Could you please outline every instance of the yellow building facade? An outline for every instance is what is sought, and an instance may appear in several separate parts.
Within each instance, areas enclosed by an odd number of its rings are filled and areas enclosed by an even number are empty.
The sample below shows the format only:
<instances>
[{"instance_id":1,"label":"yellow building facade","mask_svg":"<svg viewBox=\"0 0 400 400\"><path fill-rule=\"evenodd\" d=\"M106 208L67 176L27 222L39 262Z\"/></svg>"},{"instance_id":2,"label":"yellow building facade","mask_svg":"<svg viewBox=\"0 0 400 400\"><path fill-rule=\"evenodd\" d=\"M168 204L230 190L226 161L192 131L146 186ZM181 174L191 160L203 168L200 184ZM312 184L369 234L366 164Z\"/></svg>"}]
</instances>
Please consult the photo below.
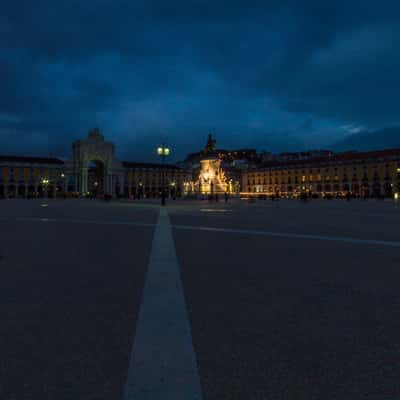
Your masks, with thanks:
<instances>
[{"instance_id":1,"label":"yellow building facade","mask_svg":"<svg viewBox=\"0 0 400 400\"><path fill-rule=\"evenodd\" d=\"M83 192L79 191L78 177L67 172L66 166L62 160L30 157L12 157L2 156L0 160L0 197L14 198L35 197L54 197L67 195L71 197L81 195L92 195L90 191ZM164 185L167 196L178 197L184 194L185 183L190 180L186 171L173 165L160 165L148 163L137 163L123 162L123 174L119 174L112 177L113 183L113 195L121 197L158 197ZM95 172L89 168L88 175L89 184L87 189L94 188L99 184L95 177Z\"/></svg>"},{"instance_id":2,"label":"yellow building facade","mask_svg":"<svg viewBox=\"0 0 400 400\"><path fill-rule=\"evenodd\" d=\"M66 161L56 158L15 156L0 155L0 198L28 197L87 196L95 197L104 195L116 197L159 197L163 188L167 196L177 197L182 195L185 190L185 181L190 181L191 177L186 170L171 164L144 163L120 161L115 158L113 143L106 141L98 129L93 129L86 139L75 141L72 145L72 157Z\"/></svg>"},{"instance_id":3,"label":"yellow building facade","mask_svg":"<svg viewBox=\"0 0 400 400\"><path fill-rule=\"evenodd\" d=\"M126 174L124 190L124 196L129 197L157 197L160 193L164 184L167 196L178 197L185 193L185 183L190 180L190 178L185 170L173 165L162 165L146 163L141 163L123 162L124 169Z\"/></svg>"},{"instance_id":4,"label":"yellow building facade","mask_svg":"<svg viewBox=\"0 0 400 400\"><path fill-rule=\"evenodd\" d=\"M46 196L53 197L60 193L66 191L66 176L64 172L64 161L54 158L29 157L9 156L0 156L0 197L13 197Z\"/></svg>"},{"instance_id":5,"label":"yellow building facade","mask_svg":"<svg viewBox=\"0 0 400 400\"><path fill-rule=\"evenodd\" d=\"M245 171L242 176L242 194L253 196L273 196L295 197L303 193L313 194L322 197L351 195L357 197L391 197L400 192L400 149L369 152L339 153L329 157L301 160L280 162L276 161L267 163L261 167Z\"/></svg>"}]
</instances>

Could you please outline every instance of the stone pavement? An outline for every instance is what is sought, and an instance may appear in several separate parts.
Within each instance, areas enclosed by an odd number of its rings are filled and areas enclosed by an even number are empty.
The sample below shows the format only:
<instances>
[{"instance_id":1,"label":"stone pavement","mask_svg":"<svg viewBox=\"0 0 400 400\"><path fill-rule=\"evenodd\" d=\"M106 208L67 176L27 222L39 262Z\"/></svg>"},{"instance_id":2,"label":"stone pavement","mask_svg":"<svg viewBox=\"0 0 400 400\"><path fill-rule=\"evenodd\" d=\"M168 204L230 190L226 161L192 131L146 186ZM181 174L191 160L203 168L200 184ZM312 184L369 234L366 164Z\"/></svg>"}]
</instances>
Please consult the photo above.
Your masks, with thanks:
<instances>
[{"instance_id":1,"label":"stone pavement","mask_svg":"<svg viewBox=\"0 0 400 400\"><path fill-rule=\"evenodd\" d=\"M155 340L160 346L157 353L159 361L168 356L170 371L164 377L187 376L185 388L179 384L174 398L235 399L400 399L400 247L400 207L392 202L360 201L312 201L306 204L296 201L236 201L213 203L206 201L168 201L167 211L172 235L162 233L167 241L155 246L160 206L155 202L101 202L94 200L5 200L0 202L0 399L119 399L140 398L129 394L128 384L138 387L144 378L129 372L135 370L135 357L147 362L154 358L139 339L142 331L150 344ZM168 248L181 277L170 269L156 278L160 296L154 288L147 293L145 287L155 281L151 259L159 259ZM183 364L177 339L181 334L190 358L195 364ZM155 364L146 384L151 386L151 379L162 379ZM190 375L184 375L190 370L198 374L199 382ZM152 393L151 399L165 398L162 394ZM145 306L150 301L164 306ZM154 326L161 332L151 332Z\"/></svg>"}]
</instances>

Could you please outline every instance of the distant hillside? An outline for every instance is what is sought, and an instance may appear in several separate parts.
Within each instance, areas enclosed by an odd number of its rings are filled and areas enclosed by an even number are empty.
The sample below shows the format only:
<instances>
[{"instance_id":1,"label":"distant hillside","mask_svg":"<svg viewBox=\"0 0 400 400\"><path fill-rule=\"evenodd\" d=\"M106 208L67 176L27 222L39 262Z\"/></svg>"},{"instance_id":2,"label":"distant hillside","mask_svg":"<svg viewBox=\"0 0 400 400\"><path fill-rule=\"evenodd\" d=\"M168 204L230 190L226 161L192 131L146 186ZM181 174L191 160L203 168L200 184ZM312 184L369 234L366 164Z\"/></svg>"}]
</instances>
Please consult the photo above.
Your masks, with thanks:
<instances>
[{"instance_id":1,"label":"distant hillside","mask_svg":"<svg viewBox=\"0 0 400 400\"><path fill-rule=\"evenodd\" d=\"M346 138L336 142L329 147L333 149L331 150L337 151L360 150L365 151L377 149L400 148L400 127L392 127L370 132L366 131L361 132L351 135Z\"/></svg>"}]
</instances>

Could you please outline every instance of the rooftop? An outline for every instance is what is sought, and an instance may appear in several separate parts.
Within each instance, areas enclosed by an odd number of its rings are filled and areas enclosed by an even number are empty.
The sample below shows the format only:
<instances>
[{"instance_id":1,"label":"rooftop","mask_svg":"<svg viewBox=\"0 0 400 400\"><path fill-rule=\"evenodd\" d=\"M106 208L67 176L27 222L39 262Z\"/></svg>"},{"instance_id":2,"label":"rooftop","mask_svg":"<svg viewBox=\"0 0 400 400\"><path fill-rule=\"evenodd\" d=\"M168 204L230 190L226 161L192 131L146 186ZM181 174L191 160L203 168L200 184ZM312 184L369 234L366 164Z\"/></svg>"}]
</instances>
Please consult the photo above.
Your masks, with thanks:
<instances>
[{"instance_id":1,"label":"rooftop","mask_svg":"<svg viewBox=\"0 0 400 400\"><path fill-rule=\"evenodd\" d=\"M293 165L302 165L323 163L330 162L341 162L356 160L360 160L375 159L387 157L400 157L400 149L387 149L385 150L376 151L360 152L348 152L338 153L323 157L317 157L305 159L281 161L275 160L269 161L264 163L259 167L260 169L274 167L279 167Z\"/></svg>"},{"instance_id":2,"label":"rooftop","mask_svg":"<svg viewBox=\"0 0 400 400\"><path fill-rule=\"evenodd\" d=\"M171 164L151 163L139 162L135 162L123 161L122 163L123 167L130 168L145 168L159 169L161 168L168 169L183 170L179 166Z\"/></svg>"},{"instance_id":3,"label":"rooftop","mask_svg":"<svg viewBox=\"0 0 400 400\"><path fill-rule=\"evenodd\" d=\"M0 162L26 163L52 164L63 165L64 163L65 162L60 159L51 157L46 157L24 156L4 155L0 155Z\"/></svg>"}]
</instances>

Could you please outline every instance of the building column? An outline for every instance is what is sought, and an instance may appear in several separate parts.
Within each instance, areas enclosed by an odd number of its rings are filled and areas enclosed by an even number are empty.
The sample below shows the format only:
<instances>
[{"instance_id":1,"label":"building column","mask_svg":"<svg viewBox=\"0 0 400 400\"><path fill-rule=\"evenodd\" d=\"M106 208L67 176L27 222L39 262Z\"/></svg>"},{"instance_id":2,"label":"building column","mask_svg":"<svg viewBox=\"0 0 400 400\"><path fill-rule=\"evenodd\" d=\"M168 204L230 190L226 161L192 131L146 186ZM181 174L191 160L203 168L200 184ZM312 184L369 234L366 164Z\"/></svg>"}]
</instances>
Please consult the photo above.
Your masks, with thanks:
<instances>
[{"instance_id":1,"label":"building column","mask_svg":"<svg viewBox=\"0 0 400 400\"><path fill-rule=\"evenodd\" d=\"M105 180L104 179L105 187L105 193L109 195L111 191L110 188L111 190L110 180L110 176L111 175L107 174Z\"/></svg>"},{"instance_id":2,"label":"building column","mask_svg":"<svg viewBox=\"0 0 400 400\"><path fill-rule=\"evenodd\" d=\"M106 168L104 168L103 179L103 190L104 194L107 194L108 192L108 185L107 178L108 180L108 175L106 171Z\"/></svg>"},{"instance_id":3,"label":"building column","mask_svg":"<svg viewBox=\"0 0 400 400\"><path fill-rule=\"evenodd\" d=\"M76 173L75 178L75 183L74 188L75 186L75 192L80 192L81 190L81 175L78 171L78 173Z\"/></svg>"},{"instance_id":4,"label":"building column","mask_svg":"<svg viewBox=\"0 0 400 400\"><path fill-rule=\"evenodd\" d=\"M112 195L113 195L113 190L112 175L111 175L107 173L105 176L104 183L104 190L105 194Z\"/></svg>"},{"instance_id":5,"label":"building column","mask_svg":"<svg viewBox=\"0 0 400 400\"><path fill-rule=\"evenodd\" d=\"M122 196L124 196L125 192L125 182L124 177L123 175L119 177L120 191L119 195Z\"/></svg>"},{"instance_id":6,"label":"building column","mask_svg":"<svg viewBox=\"0 0 400 400\"><path fill-rule=\"evenodd\" d=\"M111 175L110 174L111 182L111 190L112 188L111 193L114 198L116 194L116 181L115 176Z\"/></svg>"},{"instance_id":7,"label":"building column","mask_svg":"<svg viewBox=\"0 0 400 400\"><path fill-rule=\"evenodd\" d=\"M81 193L86 195L86 194L88 190L88 172L87 168L83 168L81 174L81 181L82 179L81 186Z\"/></svg>"}]
</instances>

